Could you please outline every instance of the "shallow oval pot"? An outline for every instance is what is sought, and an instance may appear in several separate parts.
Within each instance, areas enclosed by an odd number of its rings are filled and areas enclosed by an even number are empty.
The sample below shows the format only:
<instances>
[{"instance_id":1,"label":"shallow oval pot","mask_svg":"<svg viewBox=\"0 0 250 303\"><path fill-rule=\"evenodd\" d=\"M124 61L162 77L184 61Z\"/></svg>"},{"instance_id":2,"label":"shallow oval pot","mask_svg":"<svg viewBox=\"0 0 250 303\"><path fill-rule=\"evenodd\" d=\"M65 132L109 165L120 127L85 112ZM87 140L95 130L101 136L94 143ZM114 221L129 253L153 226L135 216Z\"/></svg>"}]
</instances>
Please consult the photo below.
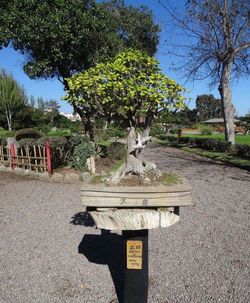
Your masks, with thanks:
<instances>
[{"instance_id":1,"label":"shallow oval pot","mask_svg":"<svg viewBox=\"0 0 250 303\"><path fill-rule=\"evenodd\" d=\"M133 230L157 228L169 226L179 221L179 206L187 206L192 204L191 187L185 179L182 184L168 186L109 186L97 185L83 186L81 192L82 198L82 202L85 207L91 208L90 214L94 221L95 225L99 228L111 230Z\"/></svg>"}]
</instances>

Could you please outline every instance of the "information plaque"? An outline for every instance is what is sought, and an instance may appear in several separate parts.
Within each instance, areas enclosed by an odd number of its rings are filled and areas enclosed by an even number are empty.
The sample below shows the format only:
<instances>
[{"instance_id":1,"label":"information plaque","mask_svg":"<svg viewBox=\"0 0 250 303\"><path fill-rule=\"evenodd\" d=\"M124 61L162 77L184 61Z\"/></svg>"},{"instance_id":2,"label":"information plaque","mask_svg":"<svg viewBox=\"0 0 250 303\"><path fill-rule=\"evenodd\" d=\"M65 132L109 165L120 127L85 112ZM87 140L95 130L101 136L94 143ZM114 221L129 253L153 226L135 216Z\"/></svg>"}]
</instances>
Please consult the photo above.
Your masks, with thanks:
<instances>
[{"instance_id":1,"label":"information plaque","mask_svg":"<svg viewBox=\"0 0 250 303\"><path fill-rule=\"evenodd\" d=\"M142 241L138 241L128 240L126 243L126 250L127 260L126 265L127 263L127 269L134 269L141 270L142 268Z\"/></svg>"}]
</instances>

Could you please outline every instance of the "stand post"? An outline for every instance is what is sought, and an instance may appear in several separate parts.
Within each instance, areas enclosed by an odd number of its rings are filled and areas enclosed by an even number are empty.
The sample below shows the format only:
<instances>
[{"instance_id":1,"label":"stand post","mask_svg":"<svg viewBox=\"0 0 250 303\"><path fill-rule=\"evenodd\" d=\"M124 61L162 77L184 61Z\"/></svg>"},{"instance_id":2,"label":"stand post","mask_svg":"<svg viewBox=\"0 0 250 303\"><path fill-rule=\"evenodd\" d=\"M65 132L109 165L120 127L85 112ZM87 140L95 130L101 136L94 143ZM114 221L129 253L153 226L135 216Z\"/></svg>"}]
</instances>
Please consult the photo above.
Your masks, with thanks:
<instances>
[{"instance_id":1,"label":"stand post","mask_svg":"<svg viewBox=\"0 0 250 303\"><path fill-rule=\"evenodd\" d=\"M148 229L144 230L125 230L122 232L124 241L125 253L125 264L124 275L123 298L123 303L147 303L148 285Z\"/></svg>"}]
</instances>

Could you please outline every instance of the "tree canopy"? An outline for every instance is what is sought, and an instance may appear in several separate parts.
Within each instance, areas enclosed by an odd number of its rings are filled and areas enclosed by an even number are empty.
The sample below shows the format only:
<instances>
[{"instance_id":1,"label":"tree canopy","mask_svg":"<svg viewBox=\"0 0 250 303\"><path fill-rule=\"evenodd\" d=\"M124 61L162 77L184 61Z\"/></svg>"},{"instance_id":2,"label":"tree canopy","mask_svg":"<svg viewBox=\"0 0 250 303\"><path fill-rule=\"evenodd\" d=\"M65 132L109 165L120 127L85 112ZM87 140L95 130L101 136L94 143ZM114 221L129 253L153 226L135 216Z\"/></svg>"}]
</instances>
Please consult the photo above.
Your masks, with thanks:
<instances>
[{"instance_id":1,"label":"tree canopy","mask_svg":"<svg viewBox=\"0 0 250 303\"><path fill-rule=\"evenodd\" d=\"M223 115L225 123L225 139L233 143L235 142L234 131L234 124L233 120L235 112L232 102L231 87L231 81L233 77L238 77L244 75L249 75L249 57L250 39L249 22L250 2L247 0L203 0L199 1L195 0L188 0L186 6L186 12L185 16L180 17L177 12L172 10L164 0L159 0L168 13L172 18L173 23L178 29L178 35L182 37L174 44L173 54L177 54L181 58L179 68L186 75L188 79L197 80L210 78L212 85L217 85L221 98Z\"/></svg>"},{"instance_id":2,"label":"tree canopy","mask_svg":"<svg viewBox=\"0 0 250 303\"><path fill-rule=\"evenodd\" d=\"M216 99L212 94L206 95L208 94L204 94L202 95L198 95L196 99L196 106L197 112L201 119L202 120L203 120L220 117L222 116L221 105L221 101L220 99Z\"/></svg>"},{"instance_id":3,"label":"tree canopy","mask_svg":"<svg viewBox=\"0 0 250 303\"><path fill-rule=\"evenodd\" d=\"M46 0L42 1L34 0L12 0L1 2L0 32L0 43L4 46L11 43L15 50L21 51L25 55L26 61L24 65L24 70L30 78L41 78L56 77L66 86L65 78L70 76L76 72L86 69L98 62L113 56L126 47L133 47L144 50L151 54L155 53L158 42L159 26L154 23L152 13L146 8L135 8L125 6L123 1L113 1L102 3L97 3L93 0Z\"/></svg>"},{"instance_id":4,"label":"tree canopy","mask_svg":"<svg viewBox=\"0 0 250 303\"><path fill-rule=\"evenodd\" d=\"M69 90L65 99L82 107L85 112L89 112L91 116L104 116L111 121L115 119L121 123L123 120L126 127L137 126L143 117L145 129L151 126L152 119L157 115L159 111L166 109L170 110L176 108L180 108L184 106L184 100L183 93L185 89L161 72L156 59L140 51L130 49L119 54L115 58L104 63L100 63L84 72L76 74L72 78L68 79Z\"/></svg>"},{"instance_id":5,"label":"tree canopy","mask_svg":"<svg viewBox=\"0 0 250 303\"><path fill-rule=\"evenodd\" d=\"M12 76L2 69L0 72L0 111L4 114L7 121L9 131L10 130L12 129L13 120L14 116L18 111L20 109L24 107L27 101L27 97L24 90L15 80Z\"/></svg>"}]
</instances>

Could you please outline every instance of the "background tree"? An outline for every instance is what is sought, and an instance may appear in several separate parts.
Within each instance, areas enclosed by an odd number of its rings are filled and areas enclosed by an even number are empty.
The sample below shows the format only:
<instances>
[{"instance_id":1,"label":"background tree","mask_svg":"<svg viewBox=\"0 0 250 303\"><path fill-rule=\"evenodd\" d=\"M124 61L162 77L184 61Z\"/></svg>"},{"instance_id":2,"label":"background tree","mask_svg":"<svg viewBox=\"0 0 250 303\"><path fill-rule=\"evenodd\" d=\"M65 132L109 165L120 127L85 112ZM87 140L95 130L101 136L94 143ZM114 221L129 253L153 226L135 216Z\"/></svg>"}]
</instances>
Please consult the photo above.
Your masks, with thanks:
<instances>
[{"instance_id":1,"label":"background tree","mask_svg":"<svg viewBox=\"0 0 250 303\"><path fill-rule=\"evenodd\" d=\"M186 127L191 126L199 122L200 122L200 117L197 113L197 109L192 109L192 110L186 107L180 111L174 111L170 112L164 111L160 112L159 116L158 121L164 125L167 130L171 129L173 126Z\"/></svg>"},{"instance_id":2,"label":"background tree","mask_svg":"<svg viewBox=\"0 0 250 303\"><path fill-rule=\"evenodd\" d=\"M69 89L68 94L65 98L69 101L91 108L95 115L118 121L128 129L128 140L127 161L118 179L131 172L140 175L143 173L145 166L143 156L143 152L146 142L150 139L149 135L152 122L159 111L180 108L184 105L184 100L183 95L184 89L174 81L165 76L160 70L158 63L154 58L144 53L134 50L128 50L116 56L115 59L109 61L104 64L101 63L85 72L77 74L68 80ZM142 134L136 135L135 129L136 125L144 128Z\"/></svg>"},{"instance_id":3,"label":"background tree","mask_svg":"<svg viewBox=\"0 0 250 303\"><path fill-rule=\"evenodd\" d=\"M23 88L16 82L12 76L2 69L0 72L0 111L4 114L7 121L8 129L12 131L12 125L15 115L18 111L24 107L27 102L27 97Z\"/></svg>"},{"instance_id":4,"label":"background tree","mask_svg":"<svg viewBox=\"0 0 250 303\"><path fill-rule=\"evenodd\" d=\"M102 3L97 3L93 0L46 0L42 1L36 0L12 0L1 3L1 20L5 21L0 23L0 32L3 37L0 41L5 41L3 45L10 43L14 48L26 56L26 61L24 65L24 71L31 79L40 78L57 78L67 90L67 83L66 79L78 71L85 70L99 62L115 55L127 47L132 47L144 50L151 54L155 53L159 38L159 26L154 23L152 14L147 8L138 8L126 7L123 1L113 1ZM73 108L80 116L84 124L89 120L88 111L72 102Z\"/></svg>"},{"instance_id":5,"label":"background tree","mask_svg":"<svg viewBox=\"0 0 250 303\"><path fill-rule=\"evenodd\" d=\"M0 12L1 10L0 17L0 49L8 45L11 34L10 33L10 27L9 29L6 25L6 20L5 18L8 13L10 13L11 7L10 2L13 2L10 0L1 0L0 3Z\"/></svg>"},{"instance_id":6,"label":"background tree","mask_svg":"<svg viewBox=\"0 0 250 303\"><path fill-rule=\"evenodd\" d=\"M51 99L45 102L45 110L47 118L49 119L49 122L52 126L53 124L54 120L59 114L59 112L60 106L56 100Z\"/></svg>"},{"instance_id":7,"label":"background tree","mask_svg":"<svg viewBox=\"0 0 250 303\"><path fill-rule=\"evenodd\" d=\"M38 97L37 100L37 105L38 109L41 109L39 110L44 111L45 109L45 103L46 101L42 98L44 97Z\"/></svg>"},{"instance_id":8,"label":"background tree","mask_svg":"<svg viewBox=\"0 0 250 303\"><path fill-rule=\"evenodd\" d=\"M178 13L170 8L167 2L159 1L170 15L175 24L178 28L178 34L186 37L181 39L181 43L177 42L174 46L174 52L181 56L182 61L179 67L184 72L188 79L198 80L203 79L210 78L212 86L217 84L220 93L222 105L222 109L225 125L225 139L235 144L234 122L233 122L235 111L232 102L231 87L230 82L233 77L237 78L242 75L249 75L249 53L250 41L249 20L250 2L247 0L198 0L188 0L186 6L186 15L179 17Z\"/></svg>"},{"instance_id":9,"label":"background tree","mask_svg":"<svg viewBox=\"0 0 250 303\"><path fill-rule=\"evenodd\" d=\"M159 34L160 28L158 24L154 23L153 15L151 10L145 6L135 7L125 5L124 0L112 0L114 1L105 2L102 4L105 10L107 10L114 21L115 27L117 33L122 42L122 48L131 48L145 51L148 54L152 56L156 53L159 40Z\"/></svg>"},{"instance_id":10,"label":"background tree","mask_svg":"<svg viewBox=\"0 0 250 303\"><path fill-rule=\"evenodd\" d=\"M205 94L201 95L198 95L196 99L196 106L197 112L202 120L203 120L220 117L222 116L221 109L221 101L220 99L216 99L212 94L207 95Z\"/></svg>"},{"instance_id":11,"label":"background tree","mask_svg":"<svg viewBox=\"0 0 250 303\"><path fill-rule=\"evenodd\" d=\"M29 104L33 110L34 108L35 110L36 100L35 102L35 98L32 94L29 99Z\"/></svg>"}]
</instances>

